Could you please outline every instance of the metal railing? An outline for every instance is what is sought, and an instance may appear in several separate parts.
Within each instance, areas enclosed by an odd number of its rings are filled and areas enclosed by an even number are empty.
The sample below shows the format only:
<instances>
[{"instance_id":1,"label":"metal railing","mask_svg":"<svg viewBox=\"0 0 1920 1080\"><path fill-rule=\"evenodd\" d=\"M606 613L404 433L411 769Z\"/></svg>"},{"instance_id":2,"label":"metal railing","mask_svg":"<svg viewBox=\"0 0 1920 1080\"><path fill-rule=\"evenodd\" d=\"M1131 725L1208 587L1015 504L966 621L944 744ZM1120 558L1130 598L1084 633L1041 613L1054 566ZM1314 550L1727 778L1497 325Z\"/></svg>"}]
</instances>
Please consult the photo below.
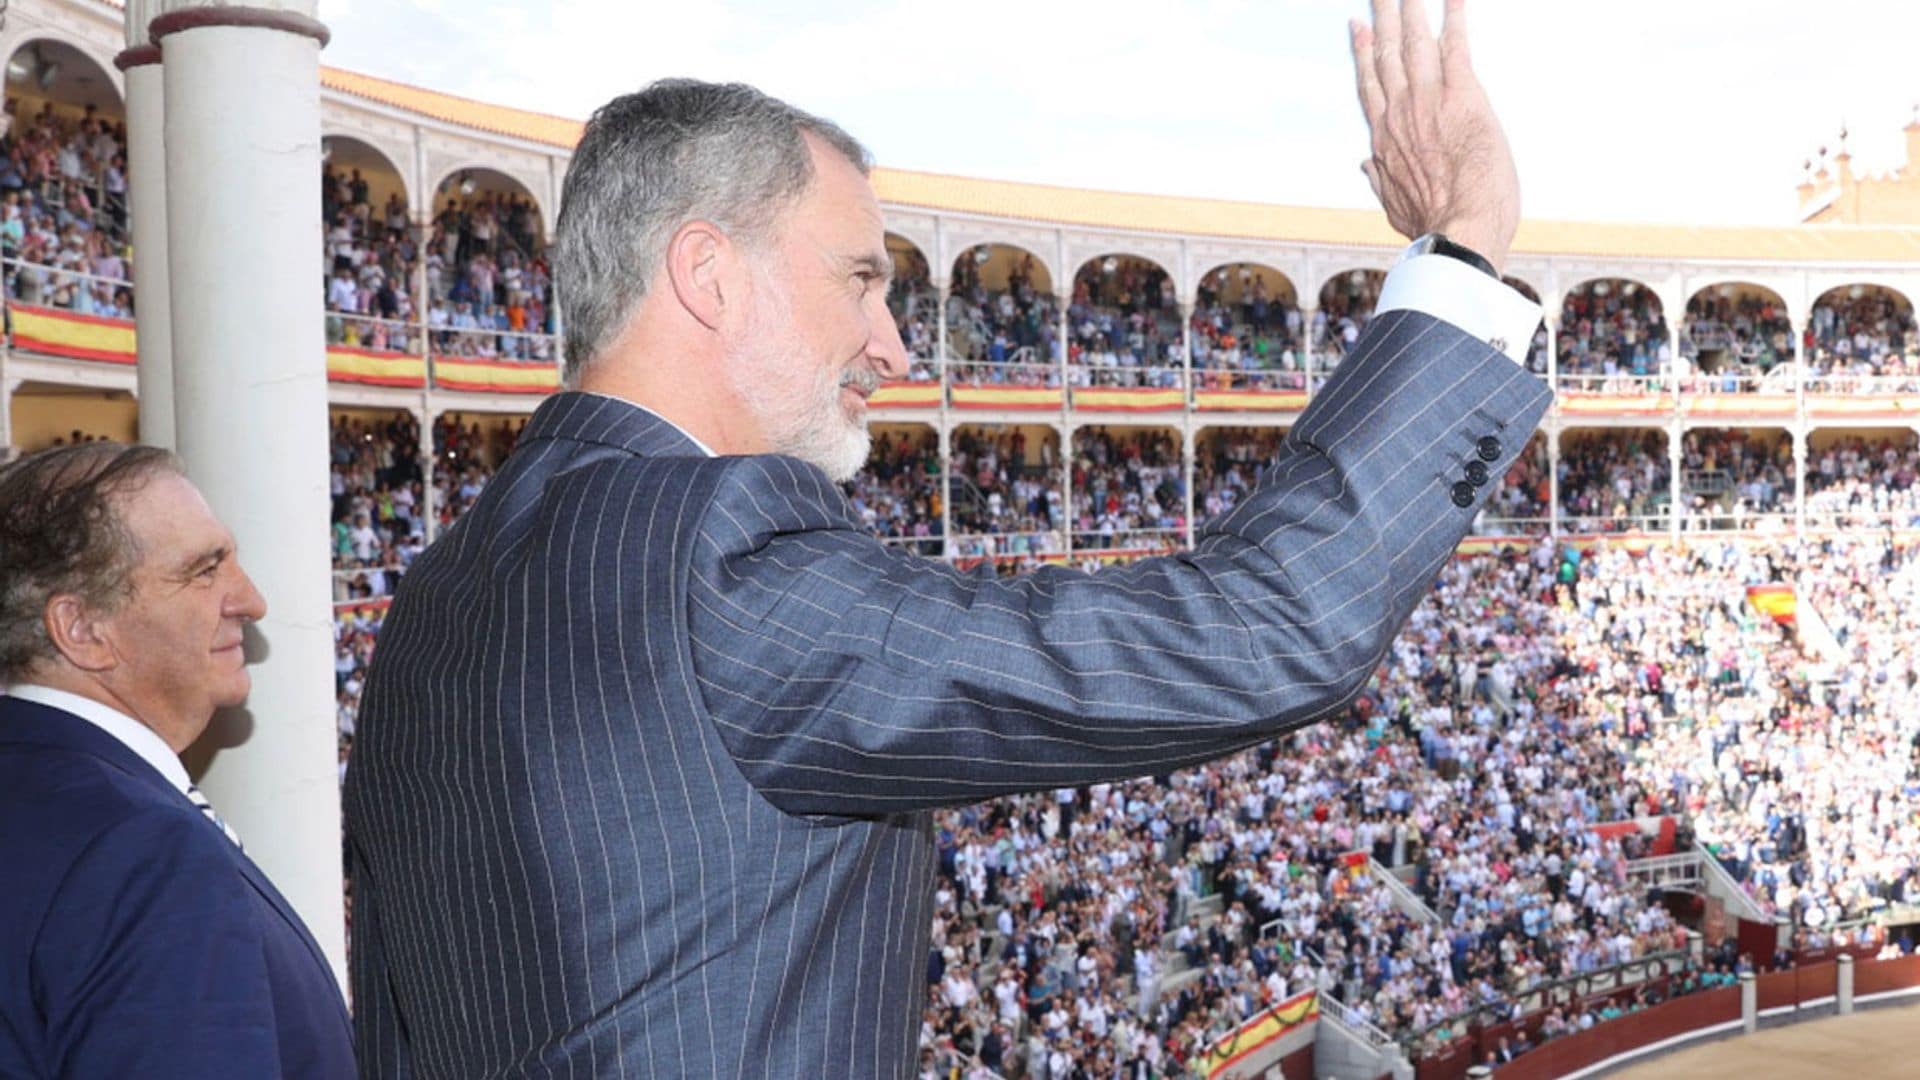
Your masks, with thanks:
<instances>
[{"instance_id":1,"label":"metal railing","mask_svg":"<svg viewBox=\"0 0 1920 1080\"><path fill-rule=\"evenodd\" d=\"M1691 958L1685 950L1671 950L1645 956L1619 964L1543 983L1504 995L1501 1000L1474 1006L1438 1020L1422 1028L1400 1034L1395 1041L1411 1050L1441 1029L1463 1035L1473 1027L1528 1015L1558 1006L1574 1004L1594 995L1628 988L1691 967Z\"/></svg>"},{"instance_id":2,"label":"metal railing","mask_svg":"<svg viewBox=\"0 0 1920 1080\"><path fill-rule=\"evenodd\" d=\"M1194 391L1306 392L1307 387L1306 371L1263 368L1249 369L1206 366L1196 366L1191 373Z\"/></svg>"},{"instance_id":3,"label":"metal railing","mask_svg":"<svg viewBox=\"0 0 1920 1080\"><path fill-rule=\"evenodd\" d=\"M1701 865L1702 856L1695 850L1629 861L1625 868L1625 876L1628 882L1643 889L1704 888L1704 871Z\"/></svg>"},{"instance_id":4,"label":"metal railing","mask_svg":"<svg viewBox=\"0 0 1920 1080\"><path fill-rule=\"evenodd\" d=\"M1733 368L1710 372L1692 372L1678 376L1676 383L1683 394L1690 397L1708 397L1742 394L1791 394L1795 392L1793 372L1789 370L1760 371L1744 368Z\"/></svg>"},{"instance_id":5,"label":"metal railing","mask_svg":"<svg viewBox=\"0 0 1920 1080\"><path fill-rule=\"evenodd\" d=\"M550 363L556 358L555 336L550 334L493 328L441 326L428 328L429 350L433 357L457 360L477 359L537 363Z\"/></svg>"},{"instance_id":6,"label":"metal railing","mask_svg":"<svg viewBox=\"0 0 1920 1080\"><path fill-rule=\"evenodd\" d=\"M1558 519L1562 532L1579 535L1592 535L1634 532L1668 532L1671 527L1671 518L1667 513L1612 516L1606 515L1563 515Z\"/></svg>"},{"instance_id":7,"label":"metal railing","mask_svg":"<svg viewBox=\"0 0 1920 1080\"><path fill-rule=\"evenodd\" d=\"M1772 921L1773 915L1772 907L1753 894L1704 845L1696 842L1694 850L1702 859L1702 869L1709 891L1725 903L1729 912L1741 918L1761 922Z\"/></svg>"},{"instance_id":8,"label":"metal railing","mask_svg":"<svg viewBox=\"0 0 1920 1080\"><path fill-rule=\"evenodd\" d=\"M98 317L128 317L117 313L113 301L123 292L131 312L133 299L133 283L126 279L100 276L84 271L14 258L0 259L0 267L4 267L5 293L8 300L26 305L52 308ZM110 295L103 298L99 295L103 290Z\"/></svg>"},{"instance_id":9,"label":"metal railing","mask_svg":"<svg viewBox=\"0 0 1920 1080\"><path fill-rule=\"evenodd\" d=\"M1806 376L1806 393L1810 395L1843 396L1865 396L1920 392L1920 373L1887 375L1880 374L1817 373Z\"/></svg>"},{"instance_id":10,"label":"metal railing","mask_svg":"<svg viewBox=\"0 0 1920 1080\"><path fill-rule=\"evenodd\" d=\"M1095 365L1082 362L1068 365L1068 381L1075 388L1182 389L1186 386L1185 368L1180 367L1122 364L1113 366Z\"/></svg>"},{"instance_id":11,"label":"metal railing","mask_svg":"<svg viewBox=\"0 0 1920 1080\"><path fill-rule=\"evenodd\" d=\"M1474 524L1473 535L1485 537L1528 537L1544 535L1551 531L1552 521L1550 517L1541 516L1510 517L1484 514Z\"/></svg>"},{"instance_id":12,"label":"metal railing","mask_svg":"<svg viewBox=\"0 0 1920 1080\"><path fill-rule=\"evenodd\" d=\"M947 367L948 382L951 387L988 387L1059 388L1061 384L1061 370L1058 364L1040 363L1010 358L1005 362L982 361L950 361ZM1032 356L1032 349L1025 349L1010 355L1009 357Z\"/></svg>"},{"instance_id":13,"label":"metal railing","mask_svg":"<svg viewBox=\"0 0 1920 1080\"><path fill-rule=\"evenodd\" d=\"M419 322L390 319L329 309L325 315L326 338L328 345L421 356L426 336Z\"/></svg>"},{"instance_id":14,"label":"metal railing","mask_svg":"<svg viewBox=\"0 0 1920 1080\"><path fill-rule=\"evenodd\" d=\"M1673 388L1673 379L1664 375L1639 375L1627 373L1562 372L1556 374L1554 381L1559 394L1625 396L1653 396L1670 392Z\"/></svg>"},{"instance_id":15,"label":"metal railing","mask_svg":"<svg viewBox=\"0 0 1920 1080\"><path fill-rule=\"evenodd\" d=\"M1323 1016L1329 1017L1359 1036L1375 1050L1397 1054L1401 1049L1400 1044L1353 1008L1332 995L1323 991L1319 995L1319 1008Z\"/></svg>"},{"instance_id":16,"label":"metal railing","mask_svg":"<svg viewBox=\"0 0 1920 1080\"><path fill-rule=\"evenodd\" d=\"M1368 862L1370 872L1387 891L1400 911L1410 917L1430 925L1439 925L1442 921L1440 916L1406 885L1390 871L1369 855Z\"/></svg>"}]
</instances>

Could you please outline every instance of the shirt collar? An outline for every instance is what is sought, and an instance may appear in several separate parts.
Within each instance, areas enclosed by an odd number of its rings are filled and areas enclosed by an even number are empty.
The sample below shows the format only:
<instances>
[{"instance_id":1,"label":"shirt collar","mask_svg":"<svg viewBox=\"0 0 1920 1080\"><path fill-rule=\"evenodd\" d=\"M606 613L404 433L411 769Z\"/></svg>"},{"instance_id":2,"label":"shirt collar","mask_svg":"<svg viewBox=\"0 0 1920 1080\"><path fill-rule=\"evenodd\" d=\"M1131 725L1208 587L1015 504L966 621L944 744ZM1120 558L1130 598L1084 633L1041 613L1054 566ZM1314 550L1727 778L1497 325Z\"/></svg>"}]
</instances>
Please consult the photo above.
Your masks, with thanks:
<instances>
[{"instance_id":1,"label":"shirt collar","mask_svg":"<svg viewBox=\"0 0 1920 1080\"><path fill-rule=\"evenodd\" d=\"M5 688L6 695L69 713L93 724L132 750L184 794L192 784L179 758L156 732L132 717L100 702L66 691L34 684L21 684Z\"/></svg>"},{"instance_id":2,"label":"shirt collar","mask_svg":"<svg viewBox=\"0 0 1920 1080\"><path fill-rule=\"evenodd\" d=\"M580 390L575 393L618 401L642 410L673 429L692 443L708 458L719 456L702 441L688 432L682 427L649 407L622 397L594 391Z\"/></svg>"}]
</instances>

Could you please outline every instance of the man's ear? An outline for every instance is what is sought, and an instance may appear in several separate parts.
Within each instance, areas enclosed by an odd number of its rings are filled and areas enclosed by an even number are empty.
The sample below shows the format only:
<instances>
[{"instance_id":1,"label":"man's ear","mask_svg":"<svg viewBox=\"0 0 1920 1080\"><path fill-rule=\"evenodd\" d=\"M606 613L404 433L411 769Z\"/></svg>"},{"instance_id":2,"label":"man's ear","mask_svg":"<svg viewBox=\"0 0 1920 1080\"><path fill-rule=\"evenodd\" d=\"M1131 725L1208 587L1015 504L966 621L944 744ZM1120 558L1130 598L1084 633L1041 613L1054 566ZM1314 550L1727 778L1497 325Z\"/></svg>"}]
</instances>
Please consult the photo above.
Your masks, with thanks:
<instances>
[{"instance_id":1,"label":"man's ear","mask_svg":"<svg viewBox=\"0 0 1920 1080\"><path fill-rule=\"evenodd\" d=\"M118 658L108 638L104 619L87 607L77 595L63 592L50 598L43 614L43 625L54 648L68 663L80 670L97 673L109 670L118 665Z\"/></svg>"},{"instance_id":2,"label":"man's ear","mask_svg":"<svg viewBox=\"0 0 1920 1080\"><path fill-rule=\"evenodd\" d=\"M719 330L730 303L739 301L731 294L729 269L737 250L727 235L713 222L696 220L680 227L672 236L665 252L664 269L679 303L687 313L709 329Z\"/></svg>"}]
</instances>

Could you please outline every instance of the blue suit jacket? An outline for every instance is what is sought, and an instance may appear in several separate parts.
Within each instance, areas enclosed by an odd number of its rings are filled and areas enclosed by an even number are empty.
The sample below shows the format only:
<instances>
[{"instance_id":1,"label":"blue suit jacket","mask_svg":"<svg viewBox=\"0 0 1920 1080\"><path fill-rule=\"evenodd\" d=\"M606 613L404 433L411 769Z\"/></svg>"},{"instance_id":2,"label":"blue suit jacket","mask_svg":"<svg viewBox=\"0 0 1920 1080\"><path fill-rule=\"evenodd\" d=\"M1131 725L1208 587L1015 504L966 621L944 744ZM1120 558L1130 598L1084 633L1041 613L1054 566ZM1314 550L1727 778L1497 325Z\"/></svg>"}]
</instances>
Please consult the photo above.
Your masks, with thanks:
<instances>
[{"instance_id":1,"label":"blue suit jacket","mask_svg":"<svg viewBox=\"0 0 1920 1080\"><path fill-rule=\"evenodd\" d=\"M1089 575L1054 570L1004 582L889 549L862 533L839 490L818 470L787 457L708 458L652 413L609 398L561 393L540 406L514 454L474 507L404 578L373 661L346 793L356 920L352 962L362 1065L367 1076L907 1076L924 999L934 855L928 808L1162 771L1223 755L1314 721L1357 693L1534 428L1550 397L1545 385L1499 353L1424 314L1383 314L1300 419L1256 492L1201 531L1194 551Z\"/></svg>"},{"instance_id":2,"label":"blue suit jacket","mask_svg":"<svg viewBox=\"0 0 1920 1080\"><path fill-rule=\"evenodd\" d=\"M35 703L0 696L0 937L0 1076L31 1078L336 1078L354 1075L349 1020L330 967L300 920L259 870L174 787L131 749L82 718Z\"/></svg>"}]
</instances>

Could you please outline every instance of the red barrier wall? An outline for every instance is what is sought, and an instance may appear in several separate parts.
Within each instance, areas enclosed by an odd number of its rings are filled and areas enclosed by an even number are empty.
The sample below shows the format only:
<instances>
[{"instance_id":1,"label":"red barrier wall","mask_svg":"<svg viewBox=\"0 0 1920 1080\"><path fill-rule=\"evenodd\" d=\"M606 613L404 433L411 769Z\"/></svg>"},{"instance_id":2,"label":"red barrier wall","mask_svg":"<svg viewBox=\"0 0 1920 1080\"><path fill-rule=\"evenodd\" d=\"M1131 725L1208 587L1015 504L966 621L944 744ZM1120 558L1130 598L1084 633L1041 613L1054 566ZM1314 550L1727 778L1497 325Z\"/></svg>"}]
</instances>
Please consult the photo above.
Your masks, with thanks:
<instances>
[{"instance_id":1,"label":"red barrier wall","mask_svg":"<svg viewBox=\"0 0 1920 1080\"><path fill-rule=\"evenodd\" d=\"M1498 1080L1548 1080L1649 1045L1705 1027L1740 1019L1740 988L1736 986L1695 993L1548 1043L1495 1070ZM1514 1022L1496 1024L1453 1041L1442 1050L1416 1063L1416 1080L1460 1080L1474 1063L1485 1061L1488 1051L1497 1047L1500 1035L1538 1031L1539 1013ZM1837 994L1838 964L1830 961L1790 970L1756 976L1756 1001L1760 1010L1813 1002ZM1856 961L1855 997L1920 986L1920 955L1890 959ZM1596 1004L1612 993L1587 998L1587 1004Z\"/></svg>"},{"instance_id":2,"label":"red barrier wall","mask_svg":"<svg viewBox=\"0 0 1920 1080\"><path fill-rule=\"evenodd\" d=\"M1837 964L1830 962L1757 975L1757 1008L1763 1013L1771 1009L1787 1007L1833 995L1837 992Z\"/></svg>"},{"instance_id":3,"label":"red barrier wall","mask_svg":"<svg viewBox=\"0 0 1920 1080\"><path fill-rule=\"evenodd\" d=\"M1920 985L1920 955L1885 960L1869 961L1856 963L1855 978L1855 997Z\"/></svg>"},{"instance_id":4,"label":"red barrier wall","mask_svg":"<svg viewBox=\"0 0 1920 1080\"><path fill-rule=\"evenodd\" d=\"M1626 1051L1645 1046L1689 1031L1740 1018L1740 996L1738 988L1722 988L1686 996L1546 1044L1495 1070L1498 1080L1547 1080L1567 1074Z\"/></svg>"}]
</instances>

